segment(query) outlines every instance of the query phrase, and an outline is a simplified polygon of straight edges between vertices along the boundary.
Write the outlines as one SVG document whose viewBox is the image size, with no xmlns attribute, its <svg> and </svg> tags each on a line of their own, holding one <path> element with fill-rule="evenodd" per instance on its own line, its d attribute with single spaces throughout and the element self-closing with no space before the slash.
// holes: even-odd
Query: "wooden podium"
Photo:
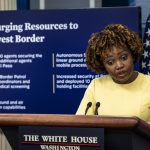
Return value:
<svg viewBox="0 0 150 150">
<path fill-rule="evenodd" d="M 62 127 L 67 127 L 98 128 L 104 128 L 104 149 L 107 150 L 149 150 L 150 148 L 150 125 L 140 119 L 136 117 L 123 117 L 101 116 L 96 116 L 74 115 L 67 115 L 45 114 L 0 114 L 0 127 L 1 127 L 9 142 L 13 149 L 14 150 L 18 150 L 16 149 L 18 142 L 18 138 L 17 140 L 19 126 L 41 126 Z"/>
</svg>

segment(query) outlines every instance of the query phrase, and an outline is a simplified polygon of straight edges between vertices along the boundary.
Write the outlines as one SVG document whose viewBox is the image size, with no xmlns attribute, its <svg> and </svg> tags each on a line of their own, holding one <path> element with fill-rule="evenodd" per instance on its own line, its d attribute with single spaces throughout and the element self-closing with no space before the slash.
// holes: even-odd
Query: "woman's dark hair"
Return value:
<svg viewBox="0 0 150 150">
<path fill-rule="evenodd" d="M 121 48 L 125 48 L 129 49 L 133 57 L 134 61 L 134 63 L 138 62 L 140 56 L 142 51 L 143 51 L 143 44 L 141 39 L 138 34 L 131 30 L 126 26 L 121 24 L 111 24 L 107 26 L 100 32 L 94 33 L 90 37 L 86 51 L 86 63 L 88 68 L 93 71 L 97 73 L 99 73 L 106 72 L 105 68 L 103 64 L 102 56 L 105 56 L 108 51 L 108 50 L 112 50 L 113 47 Z"/>
</svg>

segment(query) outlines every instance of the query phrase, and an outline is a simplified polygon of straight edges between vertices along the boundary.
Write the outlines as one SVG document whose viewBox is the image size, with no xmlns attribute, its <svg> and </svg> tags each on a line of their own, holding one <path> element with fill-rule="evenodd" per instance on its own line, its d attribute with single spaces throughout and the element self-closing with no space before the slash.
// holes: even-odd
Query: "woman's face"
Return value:
<svg viewBox="0 0 150 150">
<path fill-rule="evenodd" d="M 135 74 L 133 70 L 134 69 L 134 65 L 133 61 L 134 61 L 130 51 L 126 48 L 120 48 L 112 47 L 114 48 L 110 51 L 111 50 L 107 50 L 107 54 L 103 59 L 103 63 L 106 70 L 112 78 L 116 83 L 124 84 L 129 83 L 135 80 Z"/>
</svg>

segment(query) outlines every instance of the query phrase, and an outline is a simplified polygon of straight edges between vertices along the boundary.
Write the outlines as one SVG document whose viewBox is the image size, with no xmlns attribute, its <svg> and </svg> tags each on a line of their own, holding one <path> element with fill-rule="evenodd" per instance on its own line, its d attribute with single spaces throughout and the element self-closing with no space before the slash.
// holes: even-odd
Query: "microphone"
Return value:
<svg viewBox="0 0 150 150">
<path fill-rule="evenodd" d="M 85 116 L 86 115 L 89 109 L 92 105 L 92 102 L 88 102 L 87 105 L 85 112 Z"/>
<path fill-rule="evenodd" d="M 98 115 L 98 109 L 100 106 L 100 102 L 98 102 L 97 101 L 95 110 L 94 114 L 97 115 Z"/>
</svg>

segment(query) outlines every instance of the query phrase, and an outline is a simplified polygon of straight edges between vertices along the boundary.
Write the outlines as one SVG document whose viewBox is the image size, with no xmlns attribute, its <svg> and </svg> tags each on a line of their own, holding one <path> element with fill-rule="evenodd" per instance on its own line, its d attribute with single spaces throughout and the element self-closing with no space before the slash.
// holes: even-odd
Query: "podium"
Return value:
<svg viewBox="0 0 150 150">
<path fill-rule="evenodd" d="M 18 132 L 19 126 L 39 126 L 62 127 L 95 128 L 104 128 L 104 149 L 107 150 L 149 150 L 150 148 L 150 125 L 142 120 L 136 117 L 124 117 L 102 116 L 96 116 L 74 115 L 66 115 L 46 114 L 0 114 L 0 126 L 7 138 L 9 142 L 13 149 L 13 150 L 17 150 L 18 140 Z"/>
</svg>

